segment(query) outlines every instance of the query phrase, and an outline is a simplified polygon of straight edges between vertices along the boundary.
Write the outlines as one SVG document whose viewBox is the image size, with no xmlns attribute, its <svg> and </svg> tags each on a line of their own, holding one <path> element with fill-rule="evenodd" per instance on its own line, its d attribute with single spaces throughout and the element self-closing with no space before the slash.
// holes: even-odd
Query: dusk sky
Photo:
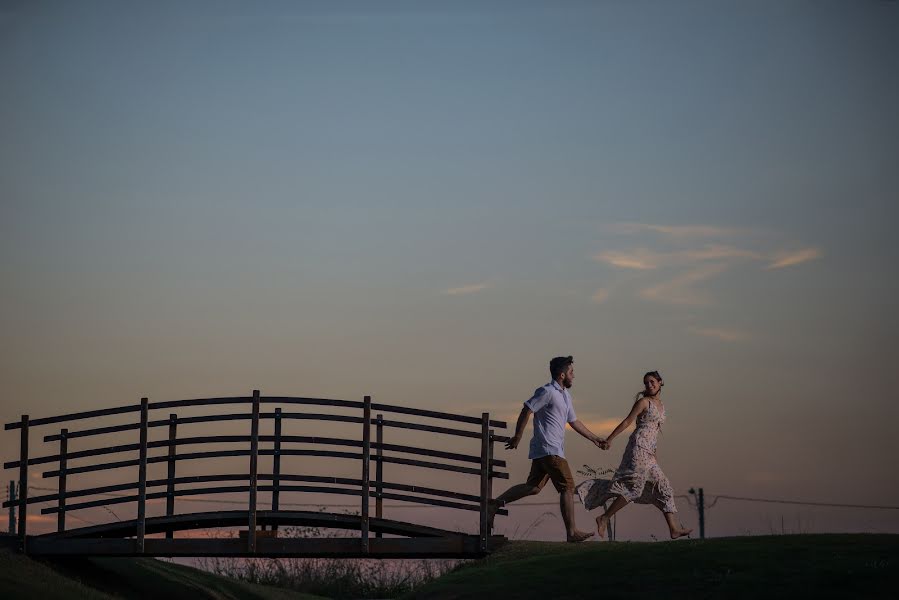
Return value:
<svg viewBox="0 0 899 600">
<path fill-rule="evenodd" d="M 479 416 L 484 411 L 513 425 L 522 402 L 549 379 L 549 358 L 572 354 L 575 360 L 574 404 L 580 419 L 602 436 L 627 414 L 645 371 L 661 371 L 668 416 L 658 458 L 679 495 L 694 486 L 716 495 L 899 506 L 899 478 L 892 464 L 899 411 L 892 373 L 898 361 L 896 216 L 899 189 L 899 3 L 891 1 L 771 1 L 756 2 L 0 2 L 0 370 L 2 423 L 137 402 L 250 394 L 362 399 Z M 899 531 L 899 510 L 818 509 L 723 500 L 709 512 L 709 534 L 767 533 L 774 520 L 812 531 Z M 499 533 L 520 535 L 545 509 L 556 512 L 530 534 L 535 539 L 561 539 L 557 508 L 513 506 L 511 516 L 498 519 Z M 625 438 L 603 453 L 571 431 L 566 448 L 571 465 L 618 466 Z M 630 507 L 620 514 L 620 536 L 643 540 L 666 531 L 654 509 Z M 517 452 L 498 451 L 510 464 L 511 481 L 496 483 L 496 494 L 528 475 L 526 441 Z M 18 432 L 0 432 L 0 458 L 18 458 Z M 695 511 L 680 500 L 683 521 L 695 526 Z M 531 502 L 556 502 L 549 488 Z"/>
</svg>

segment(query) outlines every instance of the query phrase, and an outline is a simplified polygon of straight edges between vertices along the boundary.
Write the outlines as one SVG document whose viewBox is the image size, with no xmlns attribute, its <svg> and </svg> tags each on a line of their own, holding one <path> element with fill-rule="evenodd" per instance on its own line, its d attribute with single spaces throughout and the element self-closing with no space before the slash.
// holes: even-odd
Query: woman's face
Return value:
<svg viewBox="0 0 899 600">
<path fill-rule="evenodd" d="M 645 394 L 651 396 L 656 396 L 659 392 L 661 388 L 661 384 L 655 377 L 651 376 L 646 376 L 644 379 Z"/>
</svg>

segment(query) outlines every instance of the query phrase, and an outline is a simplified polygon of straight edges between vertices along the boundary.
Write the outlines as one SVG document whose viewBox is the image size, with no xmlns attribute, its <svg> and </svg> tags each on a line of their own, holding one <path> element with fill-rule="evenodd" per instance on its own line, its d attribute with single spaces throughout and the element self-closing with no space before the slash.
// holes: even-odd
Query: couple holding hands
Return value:
<svg viewBox="0 0 899 600">
<path fill-rule="evenodd" d="M 581 542 L 595 534 L 577 530 L 574 520 L 573 496 L 576 491 L 587 510 L 613 502 L 596 519 L 597 533 L 603 539 L 611 516 L 630 502 L 653 504 L 663 512 L 672 540 L 687 535 L 693 530 L 684 528 L 677 520 L 673 488 L 656 461 L 656 444 L 659 431 L 666 417 L 660 394 L 664 381 L 657 371 L 645 373 L 643 380 L 644 390 L 638 393 L 630 413 L 606 438 L 597 437 L 576 416 L 569 391 L 574 379 L 573 357 L 554 357 L 550 362 L 551 382 L 537 389 L 532 397 L 525 402 L 517 421 L 515 433 L 506 445 L 507 450 L 517 448 L 532 413 L 534 417 L 534 431 L 529 450 L 532 466 L 526 482 L 513 486 L 490 503 L 489 512 L 491 524 L 497 509 L 510 502 L 539 493 L 549 479 L 560 494 L 560 507 L 569 542 Z M 636 421 L 636 427 L 629 439 L 622 460 L 611 481 L 600 479 L 588 480 L 575 487 L 569 466 L 564 456 L 564 436 L 566 424 L 603 450 L 609 449 L 613 440 Z"/>
</svg>

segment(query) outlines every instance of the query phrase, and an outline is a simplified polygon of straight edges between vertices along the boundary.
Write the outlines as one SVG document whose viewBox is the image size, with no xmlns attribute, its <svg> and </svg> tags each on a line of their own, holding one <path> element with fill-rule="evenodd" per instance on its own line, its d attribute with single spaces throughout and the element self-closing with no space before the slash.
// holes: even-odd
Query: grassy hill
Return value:
<svg viewBox="0 0 899 600">
<path fill-rule="evenodd" d="M 497 600 L 533 599 L 595 598 L 601 600 L 617 598 L 766 598 L 896 598 L 899 588 L 899 535 L 785 535 L 651 543 L 586 543 L 577 545 L 541 542 L 513 542 L 487 559 L 466 565 L 404 597 L 408 599 L 493 598 Z"/>
<path fill-rule="evenodd" d="M 590 598 L 600 599 L 657 597 L 662 598 L 840 598 L 895 598 L 899 583 L 899 535 L 786 535 L 652 543 L 588 543 L 576 545 L 547 542 L 512 542 L 486 560 L 473 561 L 407 595 L 406 599 L 492 598 L 496 600 Z M 151 598 L 155 600 L 206 599 L 310 600 L 313 596 L 229 579 L 191 568 L 154 559 L 98 558 L 57 561 L 36 561 L 0 548 L 0 599 Z"/>
<path fill-rule="evenodd" d="M 57 600 L 81 599 L 104 600 L 118 598 L 144 598 L 156 600 L 198 600 L 205 599 L 228 600 L 313 600 L 320 597 L 264 586 L 250 584 L 214 575 L 197 569 L 160 560 L 123 558 L 89 558 L 59 561 L 45 561 L 33 560 L 5 549 L 0 549 L 0 599 Z"/>
</svg>

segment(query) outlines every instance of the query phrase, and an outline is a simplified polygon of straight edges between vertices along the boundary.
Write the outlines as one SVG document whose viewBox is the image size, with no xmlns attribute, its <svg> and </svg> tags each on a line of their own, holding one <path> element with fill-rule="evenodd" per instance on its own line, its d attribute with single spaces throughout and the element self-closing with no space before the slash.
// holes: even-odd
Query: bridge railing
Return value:
<svg viewBox="0 0 899 600">
<path fill-rule="evenodd" d="M 479 538 L 481 551 L 486 551 L 490 530 L 487 508 L 494 478 L 508 479 L 508 474 L 498 470 L 507 464 L 493 457 L 493 443 L 509 440 L 494 433 L 494 428 L 506 428 L 505 422 L 491 420 L 488 412 L 476 417 L 376 403 L 368 395 L 361 401 L 279 396 L 262 397 L 257 389 L 252 396 L 151 402 L 144 397 L 139 404 L 36 419 L 23 415 L 20 421 L 4 425 L 6 430 L 20 430 L 20 459 L 4 463 L 4 469 L 19 469 L 20 497 L 4 504 L 18 506 L 21 546 L 27 551 L 27 515 L 29 505 L 55 503 L 41 509 L 41 514 L 57 514 L 57 534 L 66 533 L 66 514 L 75 510 L 137 502 L 135 553 L 143 553 L 146 532 L 147 500 L 166 499 L 165 516 L 175 516 L 175 499 L 183 496 L 235 493 L 247 494 L 247 553 L 255 553 L 257 537 L 258 492 L 271 492 L 271 512 L 280 511 L 281 492 L 317 493 L 360 496 L 361 553 L 367 553 L 370 535 L 370 503 L 374 498 L 376 518 L 382 518 L 384 499 L 479 512 Z M 478 494 L 383 480 L 383 465 L 394 464 L 479 476 Z M 479 440 L 481 449 L 477 455 L 385 442 L 385 429 L 394 428 Z M 361 478 L 334 477 L 281 472 L 284 456 L 329 457 L 361 461 Z M 138 412 L 137 422 L 78 429 L 62 428 L 43 437 L 44 443 L 58 443 L 58 453 L 32 457 L 28 439 L 34 428 Z M 283 434 L 284 422 L 292 419 L 361 424 L 361 439 Z M 207 475 L 177 476 L 177 462 L 225 457 L 248 457 L 248 472 Z M 68 488 L 68 477 L 85 473 L 137 467 L 137 481 L 72 490 Z M 249 434 L 178 437 L 178 425 L 250 420 Z M 68 450 L 69 440 L 136 431 L 140 441 L 75 451 Z M 250 406 L 250 412 L 186 416 L 171 413 L 164 419 L 150 419 L 153 411 L 229 405 Z M 42 472 L 43 478 L 57 479 L 57 493 L 30 497 L 28 466 L 52 465 L 53 469 Z M 362 411 L 360 415 L 285 411 L 283 407 L 327 407 Z M 69 461 L 136 452 L 139 457 L 70 466 Z M 402 420 L 403 415 L 478 426 L 476 430 Z M 187 445 L 242 444 L 240 448 L 178 452 Z M 167 477 L 147 480 L 148 464 L 166 463 Z M 149 442 L 149 430 L 167 426 L 168 438 Z M 259 456 L 272 456 L 272 473 L 259 473 Z M 273 435 L 260 434 L 260 423 L 273 420 Z M 263 405 L 280 405 L 271 412 L 262 412 Z M 165 449 L 165 453 L 150 457 L 150 450 Z M 323 449 L 297 448 L 297 444 L 319 446 Z M 188 484 L 218 484 L 205 487 L 182 487 Z M 372 461 L 376 467 L 374 480 L 370 477 Z M 168 530 L 165 536 L 171 540 L 174 531 Z"/>
</svg>

